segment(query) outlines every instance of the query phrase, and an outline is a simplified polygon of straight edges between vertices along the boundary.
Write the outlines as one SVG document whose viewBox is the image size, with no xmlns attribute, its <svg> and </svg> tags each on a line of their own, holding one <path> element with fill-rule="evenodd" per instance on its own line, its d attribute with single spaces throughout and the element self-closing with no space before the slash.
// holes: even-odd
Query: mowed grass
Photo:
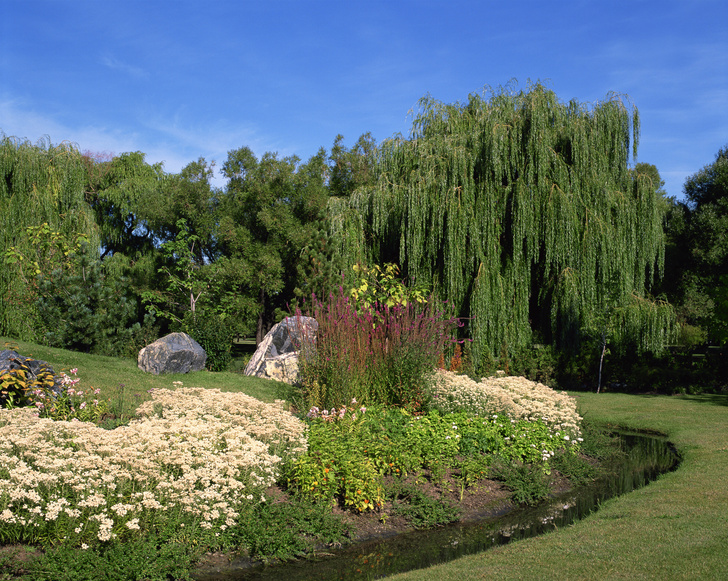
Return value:
<svg viewBox="0 0 728 581">
<path fill-rule="evenodd" d="M 448 563 L 391 577 L 397 581 L 435 579 L 439 581 L 492 580 L 590 580 L 594 579 L 717 580 L 728 579 L 728 395 L 685 396 L 677 397 L 577 393 L 580 408 L 586 417 L 606 425 L 658 432 L 668 435 L 684 458 L 679 468 L 641 489 L 604 503 L 598 511 L 585 519 L 561 530 L 536 538 L 524 540 Z"/>
<path fill-rule="evenodd" d="M 241 373 L 200 371 L 183 374 L 173 374 L 155 375 L 144 372 L 138 368 L 136 360 L 86 354 L 55 348 L 51 348 L 6 338 L 0 336 L 0 350 L 17 348 L 19 354 L 48 362 L 56 373 L 78 368 L 77 377 L 81 380 L 77 387 L 79 389 L 97 388 L 101 390 L 101 399 L 106 400 L 117 419 L 129 419 L 142 402 L 150 399 L 149 390 L 162 388 L 171 389 L 179 387 L 172 382 L 182 382 L 184 387 L 196 387 L 213 388 L 228 392 L 241 392 L 271 404 L 277 399 L 290 399 L 290 387 L 284 384 L 268 380 L 245 376 Z"/>
</svg>

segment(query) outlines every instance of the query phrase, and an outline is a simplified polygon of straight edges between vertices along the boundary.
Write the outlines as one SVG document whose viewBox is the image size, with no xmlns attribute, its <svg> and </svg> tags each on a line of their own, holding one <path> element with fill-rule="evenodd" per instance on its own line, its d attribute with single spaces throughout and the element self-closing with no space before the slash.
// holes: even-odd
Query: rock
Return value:
<svg viewBox="0 0 728 581">
<path fill-rule="evenodd" d="M 185 333 L 171 333 L 146 346 L 138 354 L 138 367 L 144 371 L 157 375 L 167 373 L 186 373 L 192 371 L 199 371 L 205 369 L 206 354 L 203 348 L 193 339 Z"/>
<path fill-rule="evenodd" d="M 0 352 L 0 376 L 9 371 L 21 370 L 22 369 L 26 371 L 26 383 L 30 384 L 37 379 L 39 375 L 49 374 L 53 379 L 52 391 L 57 395 L 62 390 L 62 386 L 51 365 L 44 361 L 30 358 L 19 354 L 12 350 L 4 350 Z M 4 406 L 7 396 L 0 394 L 0 407 Z"/>
<path fill-rule="evenodd" d="M 293 352 L 265 359 L 264 377 L 289 384 L 293 384 L 297 382 L 299 378 L 298 354 Z"/>
<path fill-rule="evenodd" d="M 300 316 L 302 317 L 289 317 L 274 326 L 261 342 L 244 371 L 246 375 L 266 378 L 293 384 L 298 381 L 298 352 L 304 344 L 312 345 L 315 341 L 315 337 L 318 326 L 316 319 Z"/>
</svg>

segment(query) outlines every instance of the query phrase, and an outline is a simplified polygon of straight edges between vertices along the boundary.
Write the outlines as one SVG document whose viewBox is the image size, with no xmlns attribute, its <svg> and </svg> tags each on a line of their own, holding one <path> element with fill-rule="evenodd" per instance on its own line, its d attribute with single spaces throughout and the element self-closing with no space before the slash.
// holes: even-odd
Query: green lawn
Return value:
<svg viewBox="0 0 728 581">
<path fill-rule="evenodd" d="M 728 579 L 728 396 L 720 395 L 670 397 L 580 393 L 575 395 L 585 416 L 599 422 L 615 426 L 660 432 L 668 435 L 683 456 L 683 462 L 677 471 L 665 475 L 646 487 L 607 502 L 593 515 L 564 529 L 536 538 L 524 540 L 442 565 L 391 577 L 396 580 L 429 579 L 461 581 L 473 579 L 501 580 L 516 579 L 533 580 L 604 579 L 715 580 Z"/>
</svg>

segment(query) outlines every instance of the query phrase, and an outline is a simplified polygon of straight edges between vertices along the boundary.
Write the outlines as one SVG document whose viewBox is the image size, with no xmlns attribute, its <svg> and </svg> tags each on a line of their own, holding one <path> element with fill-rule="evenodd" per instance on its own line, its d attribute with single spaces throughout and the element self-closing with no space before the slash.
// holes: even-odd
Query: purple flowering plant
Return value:
<svg viewBox="0 0 728 581">
<path fill-rule="evenodd" d="M 331 294 L 325 302 L 312 295 L 311 306 L 307 314 L 317 320 L 318 326 L 316 337 L 308 340 L 300 348 L 299 368 L 301 372 L 304 408 L 337 409 L 353 399 L 363 402 L 404 407 L 416 411 L 426 408 L 425 378 L 436 366 L 441 353 L 453 340 L 455 329 L 461 325 L 458 319 L 447 312 L 447 305 L 441 304 L 431 296 L 426 302 L 408 301 L 404 303 L 377 301 L 367 304 L 354 300 L 341 286 L 336 294 Z M 295 315 L 302 316 L 300 309 Z"/>
</svg>

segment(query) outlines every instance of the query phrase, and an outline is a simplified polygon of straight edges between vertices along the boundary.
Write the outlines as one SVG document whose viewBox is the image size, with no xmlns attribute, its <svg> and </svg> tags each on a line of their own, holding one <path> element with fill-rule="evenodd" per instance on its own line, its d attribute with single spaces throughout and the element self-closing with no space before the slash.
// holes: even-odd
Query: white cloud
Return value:
<svg viewBox="0 0 728 581">
<path fill-rule="evenodd" d="M 208 161 L 217 161 L 216 174 L 213 184 L 221 188 L 225 182 L 219 175 L 220 168 L 230 150 L 248 145 L 260 157 L 265 151 L 277 151 L 283 156 L 295 153 L 257 135 L 255 127 L 233 124 L 223 119 L 207 125 L 188 123 L 184 120 L 184 111 L 180 110 L 169 119 L 161 115 L 144 119 L 133 131 L 92 124 L 73 126 L 58 120 L 52 116 L 34 111 L 27 102 L 0 95 L 0 128 L 6 135 L 28 140 L 34 143 L 46 136 L 54 143 L 67 141 L 75 144 L 81 151 L 106 152 L 117 154 L 133 151 L 140 151 L 146 154 L 146 162 L 151 163 L 163 162 L 165 172 L 176 173 L 189 163 L 203 157 Z"/>
<path fill-rule="evenodd" d="M 107 55 L 102 57 L 101 62 L 107 67 L 113 70 L 119 71 L 130 76 L 138 78 L 144 78 L 148 77 L 147 72 L 143 69 L 123 62 L 112 56 Z"/>
</svg>

